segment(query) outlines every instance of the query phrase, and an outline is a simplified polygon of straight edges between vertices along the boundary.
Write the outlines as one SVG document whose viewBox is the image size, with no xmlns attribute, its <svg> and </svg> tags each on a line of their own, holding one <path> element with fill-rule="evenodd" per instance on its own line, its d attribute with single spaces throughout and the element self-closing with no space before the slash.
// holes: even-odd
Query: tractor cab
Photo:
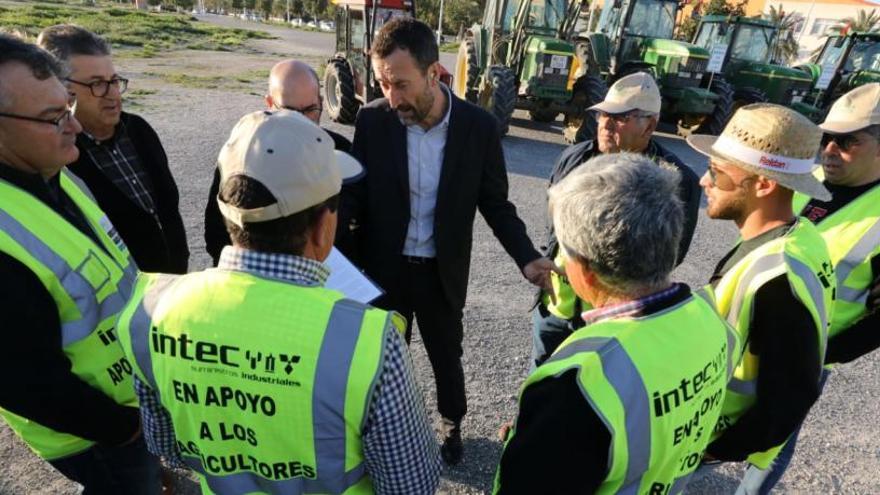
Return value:
<svg viewBox="0 0 880 495">
<path fill-rule="evenodd" d="M 607 5 L 611 8 L 603 8 L 598 25 L 598 31 L 606 36 L 610 43 L 610 70 L 612 74 L 619 73 L 621 61 L 632 61 L 641 59 L 645 40 L 655 39 L 672 40 L 676 16 L 679 4 L 676 0 L 616 0 Z"/>
<path fill-rule="evenodd" d="M 382 96 L 381 90 L 376 83 L 372 71 L 369 53 L 373 38 L 384 24 L 397 17 L 415 17 L 415 0 L 332 0 L 336 8 L 336 31 L 335 56 L 329 60 L 325 70 L 323 81 L 324 100 L 327 112 L 331 119 L 337 122 L 349 124 L 354 122 L 356 114 L 360 106 Z M 439 79 L 447 84 L 451 84 L 451 76 L 441 66 Z"/>
<path fill-rule="evenodd" d="M 829 37 L 815 61 L 797 68 L 812 76 L 813 90 L 808 99 L 820 108 L 827 109 L 834 100 L 854 88 L 867 83 L 880 82 L 880 33 L 855 32 Z"/>
<path fill-rule="evenodd" d="M 733 16 L 707 15 L 702 18 L 693 43 L 710 51 L 719 46 L 727 47 L 722 65 L 722 75 L 734 90 L 734 109 L 750 103 L 769 102 L 791 107 L 808 117 L 815 119 L 818 114 L 818 109 L 802 102 L 810 88 L 812 81 L 799 70 L 778 65 L 771 63 L 771 55 L 777 39 L 778 27 L 769 20 Z"/>
</svg>

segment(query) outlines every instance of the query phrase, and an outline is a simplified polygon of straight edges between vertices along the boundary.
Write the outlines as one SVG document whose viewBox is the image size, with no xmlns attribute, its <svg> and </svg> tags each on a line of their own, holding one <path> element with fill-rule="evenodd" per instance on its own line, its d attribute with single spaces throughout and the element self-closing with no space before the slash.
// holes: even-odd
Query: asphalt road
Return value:
<svg viewBox="0 0 880 495">
<path fill-rule="evenodd" d="M 252 54 L 194 52 L 157 60 L 119 59 L 117 66 L 136 86 L 155 92 L 139 98 L 135 109 L 153 124 L 164 143 L 181 195 L 181 209 L 189 236 L 192 270 L 204 268 L 211 262 L 204 250 L 202 213 L 216 156 L 236 120 L 245 113 L 261 108 L 264 82 L 254 82 L 243 90 L 193 88 L 167 84 L 150 74 L 161 69 L 191 70 L 197 60 L 209 67 L 200 71 L 225 70 L 230 66 L 269 68 L 273 60 L 298 55 L 315 62 L 333 55 L 333 35 L 262 25 L 221 16 L 206 15 L 203 20 L 223 25 L 268 30 L 280 38 L 255 42 Z M 476 221 L 470 286 L 465 314 L 464 366 L 470 408 L 463 427 L 466 453 L 463 464 L 444 472 L 441 493 L 484 493 L 490 489 L 501 446 L 494 438 L 498 426 L 516 414 L 516 396 L 527 371 L 531 339 L 529 307 L 534 293 L 479 215 Z M 880 384 L 880 365 L 875 354 L 850 365 L 841 366 L 834 372 L 819 403 L 814 408 L 804 428 L 794 462 L 778 487 L 781 493 L 880 493 L 880 427 L 877 420 L 880 410 L 874 394 Z M 546 220 L 545 188 L 554 160 L 564 148 L 559 121 L 552 125 L 531 123 L 525 113 L 518 111 L 503 145 L 510 178 L 510 197 L 538 245 Z M 37 493 L 75 493 L 73 487 L 27 451 L 3 425 L 0 430 L 0 494 Z M 710 221 L 702 214 L 686 261 L 674 272 L 674 278 L 695 287 L 705 283 L 714 266 L 736 239 L 735 228 L 728 222 Z M 741 468 L 732 464 L 690 487 L 689 493 L 732 493 Z M 417 374 L 429 410 L 436 421 L 432 373 L 417 337 L 411 347 Z M 706 161 L 676 136 L 658 135 L 658 139 L 702 176 Z M 353 128 L 326 122 L 327 127 L 351 137 Z M 454 54 L 442 54 L 443 63 L 453 68 Z M 195 485 L 189 483 L 182 487 L 181 493 L 196 493 Z"/>
</svg>

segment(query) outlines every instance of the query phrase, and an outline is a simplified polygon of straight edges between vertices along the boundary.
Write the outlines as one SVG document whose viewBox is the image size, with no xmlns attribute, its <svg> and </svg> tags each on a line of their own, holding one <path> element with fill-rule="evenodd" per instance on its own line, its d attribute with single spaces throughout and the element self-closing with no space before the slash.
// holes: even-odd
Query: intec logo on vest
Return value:
<svg viewBox="0 0 880 495">
<path fill-rule="evenodd" d="M 162 354 L 187 360 L 213 364 L 220 364 L 239 369 L 239 364 L 233 360 L 233 356 L 241 350 L 237 347 L 205 341 L 195 341 L 189 338 L 184 332 L 177 337 L 160 333 L 155 325 L 151 329 L 151 343 L 153 351 Z"/>
</svg>

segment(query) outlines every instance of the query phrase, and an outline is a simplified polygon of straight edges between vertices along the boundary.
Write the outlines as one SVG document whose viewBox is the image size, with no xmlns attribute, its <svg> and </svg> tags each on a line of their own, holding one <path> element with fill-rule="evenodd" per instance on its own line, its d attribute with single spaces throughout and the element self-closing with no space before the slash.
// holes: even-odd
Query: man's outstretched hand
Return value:
<svg viewBox="0 0 880 495">
<path fill-rule="evenodd" d="M 532 284 L 541 288 L 551 295 L 555 303 L 555 297 L 553 293 L 550 276 L 553 271 L 564 277 L 564 272 L 553 261 L 546 257 L 542 257 L 534 260 L 523 267 L 523 274 Z"/>
</svg>

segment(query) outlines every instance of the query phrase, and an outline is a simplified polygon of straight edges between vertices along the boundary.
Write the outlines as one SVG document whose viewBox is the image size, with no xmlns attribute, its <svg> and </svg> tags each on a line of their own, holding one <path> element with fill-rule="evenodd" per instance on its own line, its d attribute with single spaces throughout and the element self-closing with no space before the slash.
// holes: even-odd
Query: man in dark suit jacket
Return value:
<svg viewBox="0 0 880 495">
<path fill-rule="evenodd" d="M 554 265 L 536 251 L 508 198 L 507 174 L 496 122 L 489 113 L 453 96 L 449 89 L 438 81 L 438 49 L 429 26 L 412 19 L 395 19 L 382 27 L 372 46 L 373 70 L 386 98 L 362 107 L 357 119 L 352 152 L 366 168 L 366 178 L 343 189 L 342 216 L 339 221 L 337 246 L 346 251 L 346 235 L 358 251 L 348 252 L 387 293 L 375 305 L 400 312 L 408 319 L 407 341 L 415 315 L 436 378 L 439 411 L 444 420 L 442 458 L 451 465 L 460 461 L 462 454 L 460 423 L 467 410 L 462 365 L 462 313 L 467 289 L 474 217 L 478 208 L 501 243 L 529 280 L 538 285 L 549 284 L 549 272 Z"/>
<path fill-rule="evenodd" d="M 314 70 L 307 63 L 294 59 L 287 59 L 275 64 L 269 73 L 268 94 L 264 97 L 268 110 L 279 110 L 284 109 L 298 111 L 319 126 L 323 107 L 320 91 L 320 82 Z M 214 175 L 204 213 L 205 225 L 204 236 L 207 250 L 216 267 L 223 248 L 232 244 L 217 203 L 220 180 L 219 168 L 215 168 Z M 350 152 L 351 142 L 343 136 L 327 129 L 322 129 L 333 138 L 336 151 Z"/>
<path fill-rule="evenodd" d="M 184 226 L 179 210 L 179 194 L 161 142 L 152 127 L 139 116 L 123 112 L 121 95 L 127 87 L 128 80 L 116 74 L 108 44 L 102 38 L 80 27 L 72 25 L 58 25 L 44 29 L 38 40 L 39 44 L 69 66 L 68 89 L 77 97 L 76 116 L 84 128 L 75 141 L 80 152 L 77 161 L 69 165 L 69 169 L 83 180 L 126 244 L 139 269 L 146 272 L 187 273 L 189 254 Z"/>
</svg>

